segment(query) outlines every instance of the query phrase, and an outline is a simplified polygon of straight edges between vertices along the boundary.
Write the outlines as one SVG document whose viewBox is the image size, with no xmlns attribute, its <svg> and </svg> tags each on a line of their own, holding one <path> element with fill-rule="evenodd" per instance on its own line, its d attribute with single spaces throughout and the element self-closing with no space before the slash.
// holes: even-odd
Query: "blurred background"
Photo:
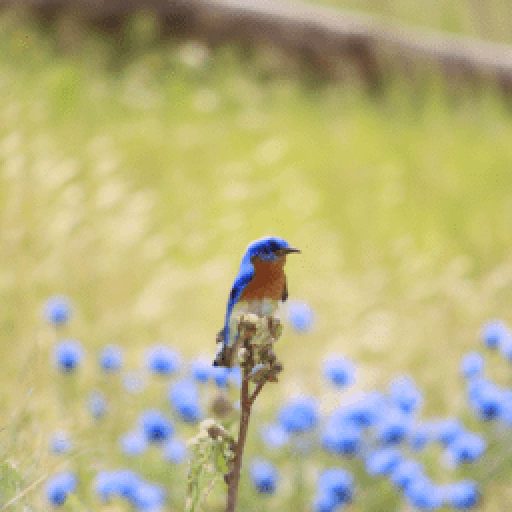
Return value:
<svg viewBox="0 0 512 512">
<path fill-rule="evenodd" d="M 136 464 L 118 451 L 117 438 L 130 428 L 142 407 L 157 407 L 167 381 L 149 382 L 143 393 L 122 400 L 122 383 L 108 384 L 97 368 L 98 353 L 109 342 L 123 347 L 126 372 L 140 371 L 148 347 L 161 343 L 174 347 L 184 362 L 196 357 L 213 358 L 215 336 L 222 324 L 228 292 L 244 249 L 252 239 L 273 233 L 303 250 L 287 264 L 289 298 L 309 304 L 315 319 L 307 335 L 287 326 L 276 350 L 285 366 L 280 383 L 263 393 L 257 414 L 269 421 L 282 401 L 304 395 L 328 399 L 321 411 L 340 398 L 326 389 L 320 370 L 325 354 L 342 354 L 358 366 L 354 392 L 383 388 L 397 374 L 410 374 L 424 394 L 424 414 L 431 417 L 460 416 L 477 431 L 483 427 L 469 414 L 459 370 L 460 356 L 478 347 L 481 324 L 492 318 L 508 318 L 512 291 L 512 262 L 509 255 L 512 226 L 512 123 L 506 55 L 511 41 L 512 5 L 504 1 L 329 0 L 328 9 L 311 3 L 162 2 L 140 3 L 1 2 L 0 20 L 0 354 L 3 362 L 0 377 L 0 510 L 48 510 L 43 483 L 54 471 L 73 468 L 84 488 L 63 506 L 68 510 L 101 510 L 89 484 L 98 470 L 131 465 L 160 481 L 174 498 L 162 510 L 183 510 L 186 466 L 174 470 L 174 481 L 154 453 Z M 240 510 L 311 510 L 309 490 L 300 502 L 290 500 L 290 484 L 273 497 L 257 497 L 246 482 Z M 484 482 L 481 511 L 505 511 L 512 493 L 508 483 L 512 458 Z M 80 339 L 85 361 L 73 383 L 55 369 L 52 352 L 58 338 Z M 111 418 L 98 428 L 81 408 L 94 388 L 110 394 Z M 44 302 L 54 294 L 69 297 L 73 320 L 56 330 L 43 316 Z M 385 508 L 367 492 L 350 507 L 352 511 L 410 510 L 389 486 L 383 488 L 391 501 Z M 47 448 L 53 432 L 64 430 L 73 437 L 73 451 L 60 457 Z M 490 356 L 494 375 L 510 384 L 510 369 L 499 357 Z M 218 484 L 203 510 L 222 510 L 222 484 Z M 314 482 L 316 468 L 340 462 L 324 459 L 305 469 L 306 482 Z M 436 451 L 427 458 L 434 473 L 444 475 Z M 492 450 L 478 472 L 483 475 L 496 461 Z M 126 504 L 116 501 L 104 510 L 130 510 Z M 256 440 L 248 448 L 248 458 L 259 450 Z M 465 50 L 481 57 L 468 62 Z M 279 466 L 284 476 L 289 459 Z M 198 430 L 189 426 L 184 438 Z"/>
</svg>

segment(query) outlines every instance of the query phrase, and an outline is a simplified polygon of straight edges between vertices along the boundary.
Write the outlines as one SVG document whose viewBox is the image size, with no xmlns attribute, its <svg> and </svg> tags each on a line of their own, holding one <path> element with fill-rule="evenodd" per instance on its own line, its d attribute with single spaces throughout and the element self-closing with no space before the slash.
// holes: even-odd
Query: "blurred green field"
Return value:
<svg viewBox="0 0 512 512">
<path fill-rule="evenodd" d="M 127 348 L 128 367 L 137 368 L 146 347 L 159 340 L 168 341 L 187 357 L 213 354 L 215 334 L 221 326 L 228 289 L 246 244 L 265 233 L 283 236 L 302 249 L 302 255 L 288 262 L 289 297 L 308 301 L 316 312 L 315 332 L 304 338 L 286 331 L 278 350 L 286 368 L 280 384 L 261 398 L 260 415 L 275 411 L 277 396 L 323 393 L 318 371 L 325 352 L 341 352 L 358 362 L 358 389 L 381 386 L 397 373 L 411 373 L 425 392 L 427 415 L 467 414 L 458 368 L 460 355 L 477 346 L 480 326 L 487 318 L 508 318 L 512 296 L 510 236 L 512 229 L 512 118 L 509 106 L 490 88 L 475 96 L 466 91 L 447 92 L 434 75 L 420 89 L 398 82 L 387 84 L 381 96 L 369 97 L 356 84 L 313 84 L 276 71 L 276 64 L 268 54 L 245 55 L 232 47 L 211 51 L 196 43 L 151 44 L 136 34 L 125 42 L 130 55 L 116 51 L 98 36 L 63 34 L 58 41 L 42 31 L 3 15 L 0 20 L 0 348 L 1 472 L 0 494 L 4 502 L 24 490 L 10 510 L 46 510 L 39 480 L 55 468 L 91 459 L 121 464 L 113 444 L 121 428 L 136 415 L 129 402 L 119 402 L 119 416 L 101 438 L 93 438 L 85 415 L 68 414 L 58 403 L 59 389 L 51 363 L 52 334 L 41 318 L 41 308 L 47 296 L 60 292 L 72 298 L 77 313 L 67 333 L 84 341 L 90 362 L 76 384 L 82 390 L 101 385 L 93 365 L 98 348 L 113 340 Z M 71 462 L 48 455 L 48 437 L 57 427 L 84 431 Z M 505 470 L 486 484 L 484 511 L 505 511 L 512 496 Z M 240 510 L 290 510 L 282 497 L 260 502 L 245 488 Z M 67 504 L 65 510 L 91 510 L 90 494 Z M 383 511 L 364 499 L 350 510 Z M 86 482 L 94 468 L 84 461 L 80 471 Z M 496 360 L 495 371 L 506 382 L 508 370 Z M 219 510 L 214 494 L 208 510 Z M 66 56 L 58 47 L 70 41 Z M 157 397 L 158 385 L 144 401 Z M 254 441 L 248 448 L 249 455 L 258 449 Z"/>
</svg>

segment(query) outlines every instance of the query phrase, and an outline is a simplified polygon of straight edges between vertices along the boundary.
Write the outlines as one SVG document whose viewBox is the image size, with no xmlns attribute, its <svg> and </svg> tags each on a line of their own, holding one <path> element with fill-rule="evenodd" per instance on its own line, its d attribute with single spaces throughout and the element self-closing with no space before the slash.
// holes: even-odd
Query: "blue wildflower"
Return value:
<svg viewBox="0 0 512 512">
<path fill-rule="evenodd" d="M 45 304 L 44 309 L 44 315 L 47 321 L 55 326 L 59 326 L 65 324 L 69 319 L 71 315 L 72 311 L 71 305 L 69 299 L 63 296 L 55 296 L 49 298 Z"/>
<path fill-rule="evenodd" d="M 331 356 L 324 361 L 323 368 L 323 373 L 326 379 L 336 387 L 341 388 L 349 386 L 353 384 L 355 380 L 355 365 L 349 360 L 340 356 Z"/>
<path fill-rule="evenodd" d="M 88 409 L 90 413 L 95 419 L 99 419 L 103 417 L 107 411 L 107 405 L 106 400 L 104 396 L 101 392 L 97 391 L 92 391 L 89 396 L 87 401 Z"/>
<path fill-rule="evenodd" d="M 483 420 L 487 421 L 496 419 L 500 417 L 502 412 L 503 407 L 503 403 L 502 394 L 497 391 L 493 391 L 488 393 L 482 394 L 480 398 L 476 403 L 476 411 L 479 416 Z"/>
<path fill-rule="evenodd" d="M 239 388 L 241 386 L 242 376 L 240 367 L 236 366 L 233 367 L 229 369 L 228 380 L 229 384 L 231 385 Z"/>
<path fill-rule="evenodd" d="M 512 390 L 503 390 L 502 395 L 502 399 L 500 415 L 500 419 L 504 424 L 508 426 L 512 426 Z"/>
<path fill-rule="evenodd" d="M 158 443 L 166 440 L 174 434 L 174 427 L 166 416 L 161 411 L 155 410 L 148 410 L 141 414 L 139 421 L 139 425 L 148 442 L 153 442 Z"/>
<path fill-rule="evenodd" d="M 338 501 L 336 496 L 328 492 L 319 492 L 316 496 L 313 502 L 313 512 L 334 512 L 338 507 Z"/>
<path fill-rule="evenodd" d="M 414 451 L 419 451 L 423 449 L 433 438 L 432 429 L 431 425 L 427 423 L 419 423 L 414 425 L 409 434 L 408 438 L 409 444 Z"/>
<path fill-rule="evenodd" d="M 362 428 L 373 426 L 380 419 L 387 407 L 383 395 L 376 392 L 362 394 L 352 403 L 348 404 L 338 411 L 340 412 L 347 420 Z"/>
<path fill-rule="evenodd" d="M 290 402 L 282 407 L 278 415 L 278 419 L 280 424 L 287 433 L 299 433 L 311 430 L 317 425 L 318 419 L 318 409 L 316 401 L 312 398 L 298 398 Z"/>
<path fill-rule="evenodd" d="M 353 491 L 353 476 L 345 470 L 340 468 L 332 468 L 325 470 L 320 474 L 317 487 L 320 495 L 325 494 L 335 497 L 338 505 L 350 503 L 352 501 Z"/>
<path fill-rule="evenodd" d="M 57 368 L 64 373 L 71 373 L 75 371 L 79 365 L 83 357 L 83 349 L 81 343 L 76 340 L 69 339 L 59 342 L 56 346 L 54 352 L 54 358 Z"/>
<path fill-rule="evenodd" d="M 197 387 L 193 381 L 187 380 L 183 380 L 173 384 L 170 389 L 169 394 L 169 401 L 174 409 L 184 422 L 194 423 L 200 420 L 202 416 L 202 413 L 199 401 L 199 395 Z"/>
<path fill-rule="evenodd" d="M 289 442 L 289 435 L 281 425 L 277 424 L 270 424 L 262 427 L 261 432 L 261 436 L 263 441 L 269 449 L 273 449 L 280 448 L 285 445 Z"/>
<path fill-rule="evenodd" d="M 447 505 L 459 510 L 467 510 L 478 505 L 480 498 L 480 493 L 476 483 L 468 480 L 462 481 L 447 485 L 444 489 L 444 500 Z"/>
<path fill-rule="evenodd" d="M 138 487 L 142 481 L 141 477 L 138 474 L 131 470 L 123 469 L 125 470 L 119 470 L 114 472 L 114 478 L 118 495 L 121 497 L 133 502 L 136 492 Z"/>
<path fill-rule="evenodd" d="M 482 332 L 482 337 L 484 342 L 487 347 L 493 349 L 498 348 L 502 341 L 507 337 L 508 333 L 507 327 L 503 322 L 499 321 L 491 321 L 484 326 Z"/>
<path fill-rule="evenodd" d="M 499 350 L 502 355 L 508 362 L 512 362 L 512 335 L 509 331 L 507 333 L 502 340 L 499 346 Z"/>
<path fill-rule="evenodd" d="M 475 406 L 475 403 L 479 400 L 482 393 L 486 391 L 487 388 L 491 388 L 495 386 L 495 384 L 488 380 L 484 378 L 479 377 L 468 381 L 466 389 L 469 401 L 471 406 Z"/>
<path fill-rule="evenodd" d="M 398 463 L 392 471 L 390 477 L 392 483 L 397 487 L 401 489 L 406 489 L 414 481 L 425 476 L 422 466 L 414 460 L 404 459 Z"/>
<path fill-rule="evenodd" d="M 133 502 L 138 486 L 141 484 L 142 480 L 134 471 L 124 469 L 113 471 L 101 471 L 96 474 L 93 483 L 94 490 L 102 502 L 109 502 L 112 498 L 121 497 Z"/>
<path fill-rule="evenodd" d="M 70 472 L 61 472 L 48 479 L 46 486 L 46 495 L 50 504 L 54 506 L 60 506 L 64 504 L 67 498 L 68 494 L 75 491 L 77 482 L 74 474 Z"/>
<path fill-rule="evenodd" d="M 372 476 L 381 475 L 390 475 L 402 460 L 402 456 L 398 449 L 391 447 L 387 447 L 370 452 L 365 459 L 367 473 Z"/>
<path fill-rule="evenodd" d="M 217 366 L 218 367 L 212 367 L 211 371 L 215 384 L 220 388 L 228 388 L 228 381 L 230 370 L 229 368 Z"/>
<path fill-rule="evenodd" d="M 498 418 L 501 414 L 504 404 L 504 395 L 502 390 L 494 383 L 484 379 L 474 379 L 468 384 L 469 399 L 470 403 L 482 420 L 493 420 Z"/>
<path fill-rule="evenodd" d="M 423 400 L 422 395 L 411 378 L 407 376 L 396 377 L 390 384 L 389 391 L 392 402 L 403 412 L 407 414 L 412 413 L 417 411 L 421 405 Z"/>
<path fill-rule="evenodd" d="M 126 391 L 132 394 L 141 393 L 144 389 L 146 385 L 146 381 L 144 377 L 141 373 L 137 372 L 129 372 L 124 375 L 123 380 L 123 385 Z"/>
<path fill-rule="evenodd" d="M 179 464 L 183 462 L 187 457 L 187 446 L 181 439 L 173 438 L 164 444 L 163 449 L 163 455 L 164 459 L 175 464 Z"/>
<path fill-rule="evenodd" d="M 120 442 L 121 448 L 124 453 L 129 456 L 136 456 L 140 455 L 146 451 L 147 447 L 147 441 L 145 436 L 141 433 L 137 431 L 133 431 L 125 434 L 120 438 Z"/>
<path fill-rule="evenodd" d="M 163 502 L 164 494 L 161 488 L 147 483 L 136 473 L 130 470 L 125 470 L 107 471 L 102 471 L 98 472 L 94 480 L 94 489 L 99 498 L 104 502 L 109 502 L 112 498 L 119 497 L 126 499 L 139 510 L 156 511 Z M 147 488 L 148 485 L 152 486 L 152 489 Z"/>
<path fill-rule="evenodd" d="M 441 420 L 431 423 L 431 428 L 435 439 L 445 446 L 449 445 L 460 435 L 464 432 L 464 428 L 458 420 L 454 419 L 444 419 L 446 420 Z"/>
<path fill-rule="evenodd" d="M 405 496 L 411 505 L 421 510 L 435 510 L 441 508 L 443 504 L 443 496 L 440 488 L 431 483 L 426 477 L 413 480 L 407 487 L 405 490 Z"/>
<path fill-rule="evenodd" d="M 191 372 L 192 376 L 197 382 L 202 383 L 206 383 L 212 375 L 212 366 L 211 361 L 202 358 L 194 360 L 191 364 Z"/>
<path fill-rule="evenodd" d="M 467 379 L 471 379 L 477 377 L 481 377 L 483 373 L 484 367 L 484 360 L 481 354 L 474 352 L 470 352 L 463 357 L 461 361 L 460 370 L 463 376 Z"/>
<path fill-rule="evenodd" d="M 360 451 L 362 440 L 361 430 L 357 427 L 348 422 L 344 424 L 329 424 L 324 430 L 321 440 L 323 448 L 327 451 L 338 455 L 351 456 L 356 454 Z"/>
<path fill-rule="evenodd" d="M 155 512 L 161 509 L 165 502 L 165 492 L 161 486 L 142 481 L 135 487 L 135 492 L 131 500 L 136 509 L 140 511 L 151 512 Z"/>
<path fill-rule="evenodd" d="M 96 474 L 93 482 L 93 486 L 96 493 L 102 502 L 106 502 L 110 501 L 118 492 L 118 488 L 116 476 L 114 472 L 110 471 L 101 471 Z"/>
<path fill-rule="evenodd" d="M 275 492 L 278 478 L 278 473 L 275 467 L 268 461 L 260 459 L 256 459 L 251 462 L 250 467 L 250 474 L 252 482 L 258 492 L 264 494 L 272 494 Z"/>
<path fill-rule="evenodd" d="M 163 345 L 158 345 L 153 347 L 147 352 L 146 359 L 148 369 L 155 374 L 164 375 L 170 375 L 178 371 L 181 361 L 179 354 L 175 351 L 168 347 Z"/>
<path fill-rule="evenodd" d="M 410 417 L 403 413 L 391 409 L 386 415 L 384 415 L 376 426 L 376 437 L 380 443 L 389 445 L 401 443 L 408 435 L 412 425 Z"/>
<path fill-rule="evenodd" d="M 451 460 L 456 464 L 467 463 L 473 462 L 482 456 L 486 449 L 486 443 L 483 438 L 475 434 L 467 432 L 460 435 L 447 447 L 447 454 Z"/>
<path fill-rule="evenodd" d="M 310 306 L 305 303 L 292 301 L 288 305 L 288 320 L 292 326 L 297 332 L 301 333 L 305 333 L 310 331 L 312 327 L 314 319 L 314 315 L 312 310 Z"/>
<path fill-rule="evenodd" d="M 50 441 L 50 450 L 55 454 L 63 454 L 68 453 L 71 449 L 71 441 L 67 433 L 62 431 L 60 431 L 55 433 L 52 437 Z"/>
<path fill-rule="evenodd" d="M 123 360 L 123 356 L 122 351 L 120 347 L 115 345 L 106 345 L 102 351 L 99 358 L 99 362 L 102 369 L 107 373 L 113 373 L 119 371 L 122 366 Z"/>
</svg>

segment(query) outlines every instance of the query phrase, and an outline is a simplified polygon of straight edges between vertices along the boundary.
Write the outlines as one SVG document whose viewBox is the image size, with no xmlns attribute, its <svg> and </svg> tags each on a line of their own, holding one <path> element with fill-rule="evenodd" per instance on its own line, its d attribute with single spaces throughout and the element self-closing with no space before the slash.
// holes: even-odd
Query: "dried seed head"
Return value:
<svg viewBox="0 0 512 512">
<path fill-rule="evenodd" d="M 249 353 L 248 349 L 244 347 L 240 347 L 238 351 L 238 360 L 242 363 L 246 362 L 246 361 L 248 357 Z"/>
<path fill-rule="evenodd" d="M 219 392 L 214 398 L 212 402 L 210 407 L 213 415 L 219 418 L 225 418 L 233 412 L 234 408 L 232 402 L 227 398 L 225 394 Z"/>
</svg>

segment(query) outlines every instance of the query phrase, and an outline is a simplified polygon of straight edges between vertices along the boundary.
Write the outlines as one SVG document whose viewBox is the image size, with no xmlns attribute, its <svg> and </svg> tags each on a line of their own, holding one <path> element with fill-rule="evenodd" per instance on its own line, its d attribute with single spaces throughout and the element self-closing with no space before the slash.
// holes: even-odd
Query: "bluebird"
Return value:
<svg viewBox="0 0 512 512">
<path fill-rule="evenodd" d="M 231 367 L 233 363 L 234 350 L 236 343 L 236 318 L 242 313 L 252 313 L 260 315 L 269 315 L 275 312 L 280 301 L 285 302 L 288 296 L 287 284 L 284 269 L 287 255 L 291 253 L 300 253 L 298 249 L 291 247 L 286 240 L 276 237 L 266 237 L 254 241 L 249 244 L 242 259 L 238 273 L 232 286 L 227 305 L 224 325 L 217 337 L 217 341 L 220 346 L 217 352 L 213 365 L 216 366 Z"/>
</svg>

